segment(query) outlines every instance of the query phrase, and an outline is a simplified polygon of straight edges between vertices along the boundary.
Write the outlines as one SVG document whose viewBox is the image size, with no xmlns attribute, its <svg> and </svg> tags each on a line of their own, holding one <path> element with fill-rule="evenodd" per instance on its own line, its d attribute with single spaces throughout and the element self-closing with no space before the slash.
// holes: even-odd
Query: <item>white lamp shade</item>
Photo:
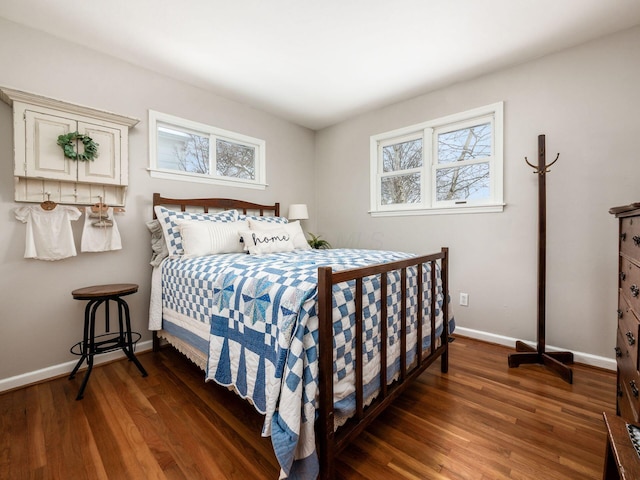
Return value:
<svg viewBox="0 0 640 480">
<path fill-rule="evenodd" d="M 301 220 L 309 218 L 308 213 L 307 204 L 293 204 L 289 208 L 288 220 Z"/>
</svg>

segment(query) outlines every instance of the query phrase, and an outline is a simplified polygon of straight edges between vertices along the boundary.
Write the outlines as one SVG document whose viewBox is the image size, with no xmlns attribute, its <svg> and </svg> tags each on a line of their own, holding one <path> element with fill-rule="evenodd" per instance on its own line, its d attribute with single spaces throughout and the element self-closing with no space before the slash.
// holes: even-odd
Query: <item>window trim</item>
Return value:
<svg viewBox="0 0 640 480">
<path fill-rule="evenodd" d="M 266 177 L 266 141 L 257 138 L 205 124 L 149 109 L 149 165 L 148 170 L 151 177 L 156 178 L 238 187 L 242 188 L 263 189 L 267 188 Z M 248 146 L 255 148 L 255 180 L 235 178 L 211 174 L 203 174 L 191 172 L 183 172 L 176 170 L 158 167 L 158 150 L 157 146 L 158 138 L 158 128 L 159 124 L 183 130 L 190 130 L 197 134 L 208 134 L 210 138 L 210 148 L 215 149 L 216 139 Z"/>
<path fill-rule="evenodd" d="M 503 138 L 504 120 L 503 116 L 504 102 L 492 104 L 379 134 L 370 137 L 370 213 L 373 217 L 389 216 L 503 212 L 505 205 L 503 201 Z M 491 117 L 493 122 L 492 134 L 493 154 L 489 161 L 490 175 L 490 189 L 491 197 L 485 201 L 476 201 L 462 205 L 453 203 L 448 205 L 441 202 L 434 206 L 433 191 L 435 187 L 435 172 L 438 167 L 437 160 L 437 143 L 433 138 L 440 131 L 454 130 L 467 126 L 482 123 L 486 117 Z M 408 138 L 412 135 L 423 135 L 423 155 L 421 203 L 381 205 L 381 179 L 389 173 L 383 176 L 381 146 L 399 139 Z"/>
</svg>

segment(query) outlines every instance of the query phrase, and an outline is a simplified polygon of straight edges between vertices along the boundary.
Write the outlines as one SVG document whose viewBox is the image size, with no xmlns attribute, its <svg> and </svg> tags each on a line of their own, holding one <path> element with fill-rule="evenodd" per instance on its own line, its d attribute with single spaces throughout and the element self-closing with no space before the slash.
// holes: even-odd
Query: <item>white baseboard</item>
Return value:
<svg viewBox="0 0 640 480">
<path fill-rule="evenodd" d="M 458 333 L 462 336 L 497 344 L 515 348 L 515 343 L 518 339 L 467 328 L 456 326 L 454 333 Z M 575 362 L 610 370 L 616 371 L 616 359 L 603 357 L 581 352 L 573 352 Z M 565 349 L 547 345 L 545 349 L 551 352 L 556 351 L 565 351 Z M 537 343 L 530 341 L 525 341 L 521 340 L 522 342 L 535 348 Z"/>
<path fill-rule="evenodd" d="M 78 360 L 72 361 L 19 375 L 0 380 L 0 392 L 22 387 L 49 379 L 69 374 L 76 364 Z M 94 356 L 94 366 L 121 358 L 125 358 L 125 354 L 121 350 L 102 354 Z M 141 342 L 137 342 L 135 350 L 137 354 L 152 349 L 152 340 Z M 86 369 L 86 362 L 83 368 Z"/>
<path fill-rule="evenodd" d="M 72 361 L 0 380 L 0 392 L 25 386 L 63 375 L 69 374 L 78 361 Z M 462 327 L 456 326 L 455 332 L 463 336 L 496 344 L 513 347 L 517 339 Z M 575 362 L 615 371 L 616 367 L 616 360 L 581 352 L 573 352 Z M 121 350 L 95 356 L 94 366 L 95 365 L 126 357 Z M 137 343 L 136 352 L 144 352 L 152 349 L 152 340 Z M 547 350 L 552 351 L 566 350 L 547 345 Z M 528 344 L 535 347 L 535 342 L 523 341 Z"/>
</svg>

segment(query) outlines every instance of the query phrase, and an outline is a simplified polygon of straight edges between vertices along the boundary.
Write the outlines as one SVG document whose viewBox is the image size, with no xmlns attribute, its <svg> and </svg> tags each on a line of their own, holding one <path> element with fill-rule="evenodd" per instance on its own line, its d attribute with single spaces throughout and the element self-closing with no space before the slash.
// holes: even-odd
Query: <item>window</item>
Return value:
<svg viewBox="0 0 640 480">
<path fill-rule="evenodd" d="M 149 117 L 150 172 L 153 177 L 238 186 L 243 187 L 264 189 L 266 185 L 265 164 L 265 141 L 150 110 Z"/>
<path fill-rule="evenodd" d="M 503 124 L 503 103 L 495 104 L 371 137 L 371 213 L 375 216 L 447 213 L 498 212 L 503 210 L 502 138 Z"/>
</svg>

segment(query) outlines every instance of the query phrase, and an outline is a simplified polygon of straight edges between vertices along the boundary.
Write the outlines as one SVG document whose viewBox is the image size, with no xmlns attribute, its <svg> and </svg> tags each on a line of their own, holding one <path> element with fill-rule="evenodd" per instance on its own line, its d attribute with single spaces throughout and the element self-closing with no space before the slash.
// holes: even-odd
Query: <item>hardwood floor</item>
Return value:
<svg viewBox="0 0 640 480">
<path fill-rule="evenodd" d="M 457 479 L 474 480 L 529 479 L 536 480 L 601 479 L 606 442 L 602 411 L 615 416 L 615 373 L 575 364 L 573 386 L 540 366 L 528 365 L 509 370 L 506 357 L 513 349 L 459 337 L 451 344 L 449 374 L 441 375 L 437 362 L 338 457 L 337 474 L 339 479 Z M 223 388 L 203 381 L 203 373 L 170 347 L 156 354 L 146 353 L 138 356 L 150 375 L 143 379 L 134 365 L 124 360 L 94 368 L 83 401 L 74 400 L 83 375 L 71 381 L 61 378 L 0 395 L 0 479 L 278 479 L 278 470 L 269 439 L 260 437 L 261 417 L 245 402 Z"/>
</svg>

